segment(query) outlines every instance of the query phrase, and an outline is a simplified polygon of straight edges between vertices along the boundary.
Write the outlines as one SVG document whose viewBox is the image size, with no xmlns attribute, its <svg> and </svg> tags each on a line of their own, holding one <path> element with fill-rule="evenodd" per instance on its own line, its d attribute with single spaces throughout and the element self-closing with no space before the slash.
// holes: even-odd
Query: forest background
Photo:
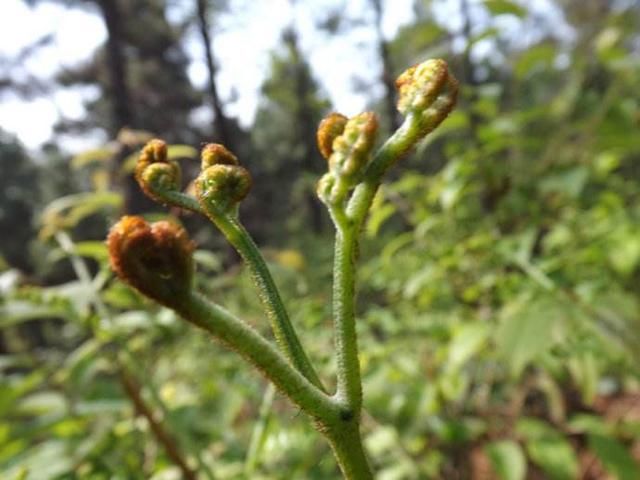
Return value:
<svg viewBox="0 0 640 480">
<path fill-rule="evenodd" d="M 377 197 L 365 231 L 360 261 L 358 311 L 366 413 L 363 423 L 366 446 L 381 479 L 640 479 L 640 93 L 640 2 L 633 0 L 418 0 L 410 1 L 76 0 L 3 1 L 0 12 L 23 11 L 24 24 L 5 14 L 1 22 L 17 32 L 15 46 L 3 27 L 0 90 L 0 478 L 208 478 L 337 478 L 337 467 L 328 450 L 294 409 L 233 355 L 114 280 L 106 262 L 105 234 L 123 211 L 163 219 L 168 214 L 144 198 L 131 178 L 132 160 L 149 137 L 163 137 L 187 174 L 197 170 L 197 150 L 203 142 L 222 142 L 242 159 L 255 184 L 240 213 L 273 269 L 303 341 L 324 378 L 333 376 L 330 301 L 332 226 L 313 190 L 326 166 L 315 145 L 316 125 L 331 110 L 352 115 L 365 108 L 378 112 L 384 134 L 398 127 L 393 79 L 408 66 L 428 58 L 445 58 L 462 86 L 457 108 L 442 126 L 401 163 Z M 171 210 L 197 240 L 198 287 L 260 329 L 265 326 L 248 277 L 215 230 L 195 217 Z M 97 44 L 85 58 L 60 63 L 62 38 Z M 48 12 L 62 12 L 58 18 L 75 18 L 70 30 L 31 28 Z"/>
</svg>

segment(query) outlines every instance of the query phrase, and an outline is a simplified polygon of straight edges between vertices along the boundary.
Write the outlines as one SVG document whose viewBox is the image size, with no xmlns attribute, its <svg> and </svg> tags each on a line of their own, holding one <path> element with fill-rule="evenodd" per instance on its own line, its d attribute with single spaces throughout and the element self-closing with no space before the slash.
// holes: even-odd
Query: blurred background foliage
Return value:
<svg viewBox="0 0 640 480">
<path fill-rule="evenodd" d="M 634 0 L 547 0 L 543 6 L 557 16 L 557 23 L 541 21 L 524 0 L 415 0 L 412 20 L 388 39 L 380 25 L 393 2 L 369 0 L 358 18 L 319 2 L 299 2 L 294 8 L 317 10 L 317 36 L 338 39 L 362 28 L 374 32 L 375 43 L 361 47 L 377 60 L 367 78 L 353 79 L 390 132 L 397 124 L 392 80 L 406 67 L 428 57 L 445 57 L 462 84 L 460 104 L 447 121 L 398 167 L 376 199 L 362 245 L 358 315 L 366 410 L 363 425 L 366 443 L 380 479 L 640 479 L 640 201 L 640 5 Z M 82 64 L 62 69 L 55 79 L 59 85 L 88 84 L 101 91 L 81 119 L 59 121 L 57 133 L 102 130 L 113 141 L 77 155 L 67 154 L 56 135 L 39 151 L 29 151 L 11 134 L 0 132 L 0 477 L 8 479 L 338 478 L 332 455 L 302 417 L 239 359 L 112 278 L 103 241 L 109 225 L 123 212 L 141 212 L 150 218 L 172 216 L 187 225 L 196 242 L 200 289 L 267 333 L 257 299 L 237 259 L 205 221 L 178 211 L 165 212 L 144 200 L 131 180 L 131 157 L 150 136 L 166 137 L 189 178 L 200 142 L 218 140 L 237 152 L 257 180 L 241 216 L 264 250 L 303 341 L 325 379 L 332 379 L 330 301 L 332 229 L 312 190 L 324 166 L 314 146 L 316 124 L 334 108 L 308 61 L 315 52 L 302 49 L 295 20 L 282 33 L 281 45 L 273 52 L 253 124 L 248 129 L 227 113 L 216 83 L 217 63 L 210 48 L 205 48 L 209 80 L 205 89 L 195 88 L 184 71 L 190 60 L 182 40 L 188 28 L 196 28 L 205 47 L 215 42 L 217 20 L 244 14 L 233 2 L 198 0 L 179 4 L 188 13 L 179 25 L 167 20 L 168 0 L 59 1 L 70 9 L 87 9 L 105 21 L 107 42 Z M 8 69 L 0 84 L 0 93 L 39 95 L 53 86 L 20 83 Z M 214 112 L 211 124 L 200 122 L 192 110 L 204 106 Z M 518 35 L 506 34 L 504 25 L 516 23 Z"/>
</svg>

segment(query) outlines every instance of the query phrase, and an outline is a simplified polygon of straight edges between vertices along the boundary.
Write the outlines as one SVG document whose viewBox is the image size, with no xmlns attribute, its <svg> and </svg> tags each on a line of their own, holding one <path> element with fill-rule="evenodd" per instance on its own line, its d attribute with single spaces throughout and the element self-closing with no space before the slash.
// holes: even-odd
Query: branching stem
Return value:
<svg viewBox="0 0 640 480">
<path fill-rule="evenodd" d="M 333 299 L 334 330 L 337 371 L 337 398 L 343 402 L 356 418 L 359 418 L 362 401 L 362 392 L 355 319 L 355 260 L 357 245 L 357 235 L 353 224 L 345 223 L 337 226 L 334 259 Z"/>
<path fill-rule="evenodd" d="M 178 313 L 191 323 L 204 330 L 236 352 L 260 371 L 284 394 L 295 404 L 312 417 L 318 430 L 325 435 L 332 447 L 345 478 L 349 480 L 368 480 L 373 478 L 363 447 L 359 431 L 359 418 L 337 398 L 331 397 L 309 381 L 297 370 L 292 367 L 277 349 L 249 326 L 222 308 L 208 301 L 196 293 L 191 293 L 176 309 Z"/>
<path fill-rule="evenodd" d="M 238 165 L 237 158 L 223 146 L 211 143 L 203 149 L 203 171 L 196 182 L 197 200 L 175 190 L 180 183 L 179 166 L 167 160 L 166 145 L 162 140 L 152 140 L 143 151 L 135 174 L 142 187 L 151 197 L 207 216 L 238 252 L 249 269 L 280 351 L 245 322 L 180 284 L 158 281 L 157 291 L 130 274 L 156 280 L 163 277 L 157 271 L 157 262 L 144 262 L 142 257 L 124 255 L 135 248 L 146 254 L 148 244 L 164 247 L 169 259 L 192 253 L 192 244 L 186 241 L 182 231 L 157 223 L 151 229 L 140 220 L 126 216 L 109 236 L 112 267 L 136 288 L 175 310 L 188 321 L 204 330 L 238 353 L 261 372 L 296 405 L 313 418 L 315 426 L 328 439 L 344 476 L 349 480 L 369 480 L 373 477 L 362 443 L 360 424 L 363 400 L 361 374 L 359 361 L 355 309 L 356 264 L 361 231 L 383 176 L 392 165 L 408 153 L 415 144 L 444 120 L 455 104 L 458 84 L 443 60 L 434 59 L 407 69 L 396 81 L 399 93 L 398 109 L 405 117 L 404 122 L 368 162 L 377 130 L 376 114 L 366 112 L 350 119 L 338 114 L 331 114 L 321 123 L 318 133 L 319 149 L 329 164 L 329 171 L 318 183 L 318 196 L 327 205 L 336 228 L 333 279 L 333 312 L 337 377 L 337 390 L 333 397 L 327 393 L 300 342 L 266 263 L 254 242 L 237 218 L 238 204 L 247 194 L 251 185 L 250 173 Z M 193 270 L 192 263 L 175 261 L 176 271 L 191 283 Z M 156 185 L 171 187 L 170 191 L 152 190 Z M 252 471 L 254 460 L 250 455 L 246 470 Z"/>
<path fill-rule="evenodd" d="M 237 352 L 259 370 L 298 406 L 313 417 L 318 418 L 326 418 L 338 415 L 338 408 L 329 396 L 309 381 L 297 370 L 293 368 L 277 349 L 251 327 L 221 307 L 208 301 L 198 293 L 192 291 L 175 310 L 191 323 L 206 331 L 226 345 Z"/>
<path fill-rule="evenodd" d="M 323 390 L 324 388 L 304 349 L 301 344 L 289 317 L 276 285 L 262 255 L 249 234 L 239 221 L 227 212 L 217 212 L 213 215 L 209 214 L 210 218 L 240 255 L 249 269 L 264 309 L 270 321 L 273 333 L 280 348 L 295 367 L 299 371 L 314 385 Z"/>
<path fill-rule="evenodd" d="M 379 148 L 371 162 L 366 169 L 361 183 L 355 190 L 347 206 L 346 214 L 360 230 L 370 208 L 385 172 L 396 162 L 410 151 L 414 144 L 419 133 L 419 125 L 414 115 L 408 115 L 398 130 Z"/>
</svg>

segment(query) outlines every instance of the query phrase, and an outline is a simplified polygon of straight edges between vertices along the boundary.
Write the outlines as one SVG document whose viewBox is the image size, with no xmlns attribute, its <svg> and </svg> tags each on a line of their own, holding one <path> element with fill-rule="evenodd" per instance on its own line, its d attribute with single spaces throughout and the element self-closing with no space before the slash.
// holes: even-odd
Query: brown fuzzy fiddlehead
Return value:
<svg viewBox="0 0 640 480">
<path fill-rule="evenodd" d="M 456 103 L 458 88 L 458 83 L 454 76 L 449 72 L 447 63 L 441 59 L 431 59 L 411 67 L 402 73 L 396 80 L 396 86 L 399 95 L 397 106 L 399 112 L 405 116 L 416 115 L 419 131 L 417 135 L 420 139 L 437 127 L 448 115 Z"/>
<path fill-rule="evenodd" d="M 352 187 L 358 182 L 364 169 L 371 157 L 371 152 L 377 135 L 378 123 L 376 115 L 371 112 L 364 112 L 349 119 L 340 114 L 332 113 L 323 120 L 318 129 L 317 137 L 319 150 L 328 161 L 329 171 L 320 181 L 317 188 L 317 192 L 321 200 L 328 205 L 336 205 L 343 201 Z"/>
<path fill-rule="evenodd" d="M 141 153 L 134 172 L 135 177 L 141 188 L 147 196 L 160 203 L 165 204 L 169 203 L 166 197 L 167 193 L 179 192 L 181 185 L 181 171 L 179 165 L 174 160 L 170 160 L 167 155 L 167 146 L 164 141 L 157 139 L 153 139 L 146 144 Z"/>
<path fill-rule="evenodd" d="M 107 240 L 110 262 L 112 268 L 119 278 L 145 295 L 166 306 L 175 308 L 191 291 L 194 268 L 192 256 L 194 245 L 183 228 L 169 221 L 161 221 L 150 224 L 139 216 L 125 216 L 111 228 Z"/>
</svg>

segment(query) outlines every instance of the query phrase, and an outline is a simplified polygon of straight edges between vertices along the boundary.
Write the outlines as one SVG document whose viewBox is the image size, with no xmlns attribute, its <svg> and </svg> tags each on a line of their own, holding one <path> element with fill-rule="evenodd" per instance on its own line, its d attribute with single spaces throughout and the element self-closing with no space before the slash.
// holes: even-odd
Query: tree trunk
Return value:
<svg viewBox="0 0 640 480">
<path fill-rule="evenodd" d="M 214 113 L 213 128 L 212 132 L 215 138 L 233 152 L 234 150 L 233 140 L 229 129 L 229 123 L 227 117 L 225 116 L 221 100 L 219 95 L 215 78 L 216 74 L 216 67 L 213 55 L 212 46 L 212 42 L 209 31 L 209 27 L 207 15 L 207 0 L 197 0 L 197 12 L 199 29 L 202 41 L 205 51 L 205 56 L 208 73 L 208 87 Z"/>
<path fill-rule="evenodd" d="M 127 77 L 126 61 L 123 52 L 122 29 L 121 31 L 122 20 L 117 0 L 97 0 L 104 20 L 108 35 L 107 42 L 107 57 L 111 99 L 112 99 L 112 114 L 110 136 L 114 139 L 120 129 L 126 126 L 133 127 L 133 114 L 126 77 Z"/>
<path fill-rule="evenodd" d="M 384 100 L 384 107 L 390 130 L 395 131 L 400 125 L 400 121 L 396 106 L 395 100 L 396 92 L 393 71 L 393 67 L 389 52 L 388 45 L 384 37 L 382 26 L 383 13 L 381 0 L 371 0 L 372 5 L 375 13 L 375 25 L 378 42 L 377 48 L 380 56 L 382 67 L 381 80 L 384 86 L 385 91 Z"/>
<path fill-rule="evenodd" d="M 301 166 L 303 171 L 308 172 L 316 171 L 318 167 L 314 141 L 317 127 L 309 101 L 313 93 L 307 66 L 305 65 L 300 52 L 297 40 L 297 34 L 292 27 L 285 38 L 291 52 L 294 63 L 295 89 L 297 101 L 295 115 L 298 141 L 303 147 L 303 162 Z M 305 199 L 310 216 L 312 230 L 316 233 L 321 233 L 323 226 L 323 214 L 321 205 L 314 192 L 307 192 Z"/>
<path fill-rule="evenodd" d="M 116 138 L 120 130 L 125 127 L 136 128 L 134 111 L 127 82 L 127 68 L 123 45 L 123 36 L 121 27 L 123 20 L 118 0 L 96 0 L 101 12 L 107 31 L 107 40 L 106 44 L 107 54 L 108 78 L 110 89 L 109 93 L 111 104 L 111 126 L 108 133 L 111 138 Z M 144 196 L 132 175 L 125 177 L 121 186 L 124 194 L 124 212 L 129 213 L 138 213 L 149 210 L 154 204 Z M 131 152 L 129 148 L 123 145 L 116 155 L 114 178 L 119 181 L 119 167 Z"/>
<path fill-rule="evenodd" d="M 477 99 L 476 89 L 479 84 L 471 56 L 471 41 L 472 37 L 471 26 L 471 16 L 468 0 L 460 0 L 460 9 L 463 21 L 462 32 L 466 45 L 462 57 L 462 74 L 460 79 L 462 84 L 471 87 L 466 97 L 467 113 L 469 117 L 469 123 L 470 135 L 468 139 L 477 151 L 480 147 L 478 131 L 482 121 L 481 116 L 474 110 L 473 106 Z M 484 191 L 481 197 L 481 204 L 485 212 L 489 213 L 493 212 L 510 188 L 509 179 L 501 173 L 500 166 L 488 158 L 481 157 L 477 160 L 482 165 L 481 169 L 484 186 Z"/>
</svg>

